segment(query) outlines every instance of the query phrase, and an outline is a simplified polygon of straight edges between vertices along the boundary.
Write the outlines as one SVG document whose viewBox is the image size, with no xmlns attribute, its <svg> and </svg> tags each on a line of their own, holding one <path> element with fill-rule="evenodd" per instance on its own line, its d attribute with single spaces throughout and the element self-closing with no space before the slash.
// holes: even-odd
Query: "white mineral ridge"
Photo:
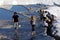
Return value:
<svg viewBox="0 0 60 40">
<path fill-rule="evenodd" d="M 34 4 L 41 3 L 42 4 L 46 4 L 53 5 L 53 1 L 54 2 L 58 4 L 60 4 L 60 0 L 0 0 L 0 4 L 3 5 L 10 5 L 8 4 L 13 5 L 23 5 Z"/>
</svg>

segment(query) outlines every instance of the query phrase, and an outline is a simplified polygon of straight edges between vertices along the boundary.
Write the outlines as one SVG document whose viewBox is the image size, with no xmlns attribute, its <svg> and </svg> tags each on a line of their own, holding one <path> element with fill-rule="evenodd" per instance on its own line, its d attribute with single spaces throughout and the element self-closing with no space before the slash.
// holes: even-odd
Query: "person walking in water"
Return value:
<svg viewBox="0 0 60 40">
<path fill-rule="evenodd" d="M 35 16 L 31 16 L 31 21 L 32 31 L 32 35 L 35 35 L 35 32 L 36 20 Z"/>
<path fill-rule="evenodd" d="M 46 18 L 44 18 L 43 23 L 43 25 L 45 29 L 44 33 L 46 34 L 44 35 L 47 35 L 47 31 L 48 23 L 46 22 Z"/>
<path fill-rule="evenodd" d="M 16 30 L 17 28 L 18 30 L 19 22 L 19 15 L 18 17 L 17 12 L 14 12 L 14 15 L 12 16 L 12 20 L 14 24 L 13 24 Z"/>
<path fill-rule="evenodd" d="M 19 22 L 19 15 L 18 17 L 17 12 L 14 12 L 14 15 L 12 17 L 13 25 L 15 29 L 14 32 L 15 32 L 14 36 L 14 40 L 19 40 L 18 32 Z"/>
</svg>

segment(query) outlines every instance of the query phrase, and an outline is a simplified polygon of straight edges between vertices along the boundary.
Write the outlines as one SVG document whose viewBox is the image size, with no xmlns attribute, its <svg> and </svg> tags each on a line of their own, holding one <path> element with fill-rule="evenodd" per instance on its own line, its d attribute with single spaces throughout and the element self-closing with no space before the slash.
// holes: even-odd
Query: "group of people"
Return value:
<svg viewBox="0 0 60 40">
<path fill-rule="evenodd" d="M 48 34 L 47 35 L 51 36 L 52 35 L 52 31 L 51 28 L 53 27 L 52 23 L 54 20 L 54 15 L 50 14 L 48 11 L 40 10 L 40 17 L 42 22 L 43 20 L 43 26 L 47 29 L 44 31 Z"/>
<path fill-rule="evenodd" d="M 51 28 L 53 27 L 53 24 L 52 24 L 54 20 L 54 15 L 50 14 L 48 11 L 40 10 L 40 21 L 44 22 L 42 24 L 43 27 L 45 27 L 45 31 L 46 35 L 52 36 L 52 32 Z M 20 23 L 19 16 L 18 17 L 17 12 L 14 12 L 14 15 L 12 17 L 14 25 L 14 28 L 17 29 L 18 29 Z M 30 25 L 31 23 L 32 29 L 32 36 L 34 36 L 36 32 L 35 31 L 36 21 L 36 17 L 35 16 L 31 16 Z"/>
<path fill-rule="evenodd" d="M 15 29 L 18 29 L 20 23 L 19 16 L 18 17 L 17 12 L 14 12 L 14 15 L 12 17 L 13 25 Z M 35 30 L 36 20 L 35 16 L 31 16 L 31 20 L 30 23 L 32 27 L 32 35 L 34 35 L 35 34 Z"/>
<path fill-rule="evenodd" d="M 60 40 L 60 37 L 58 35 L 54 35 L 59 31 L 55 30 L 55 33 L 53 35 L 54 30 L 53 32 L 53 28 L 57 29 L 56 28 L 56 26 L 54 26 L 54 22 L 58 20 L 56 20 L 56 16 L 54 16 L 54 15 L 49 13 L 48 11 L 40 10 L 40 17 L 41 21 L 43 21 L 42 25 L 43 23 L 43 27 L 45 27 L 45 31 L 46 35 L 48 35 L 55 38 L 55 40 Z"/>
</svg>

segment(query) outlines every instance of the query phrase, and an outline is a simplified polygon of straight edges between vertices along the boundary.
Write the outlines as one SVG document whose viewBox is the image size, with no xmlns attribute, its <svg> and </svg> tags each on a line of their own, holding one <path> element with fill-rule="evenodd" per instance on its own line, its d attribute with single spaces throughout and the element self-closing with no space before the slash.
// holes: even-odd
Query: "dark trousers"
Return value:
<svg viewBox="0 0 60 40">
<path fill-rule="evenodd" d="M 54 36 L 55 40 L 60 40 L 60 37 L 56 36 Z"/>
<path fill-rule="evenodd" d="M 51 31 L 52 26 L 50 24 L 47 28 L 47 35 L 52 36 L 52 29 Z"/>
<path fill-rule="evenodd" d="M 35 31 L 35 25 L 32 25 L 32 31 Z"/>
<path fill-rule="evenodd" d="M 51 30 L 48 26 L 47 29 L 47 35 L 51 36 L 52 32 L 51 34 Z"/>
</svg>

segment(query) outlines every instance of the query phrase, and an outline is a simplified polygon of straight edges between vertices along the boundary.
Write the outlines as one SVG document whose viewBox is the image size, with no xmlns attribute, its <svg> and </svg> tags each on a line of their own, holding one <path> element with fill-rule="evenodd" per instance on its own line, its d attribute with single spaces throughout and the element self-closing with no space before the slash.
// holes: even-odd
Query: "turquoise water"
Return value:
<svg viewBox="0 0 60 40">
<path fill-rule="evenodd" d="M 39 13 L 38 12 L 33 12 L 32 14 L 29 12 L 29 10 L 28 10 L 29 7 L 32 7 L 32 8 L 37 8 L 37 5 L 29 5 L 29 6 L 14 6 L 10 9 L 10 11 L 0 8 L 0 20 L 11 20 L 12 18 L 13 13 L 15 10 L 16 12 L 27 12 L 28 14 L 25 14 L 29 16 L 35 15 L 37 17 L 39 16 Z M 30 24 L 29 18 L 21 14 L 18 14 L 20 18 L 20 20 L 23 21 L 21 22 L 21 28 L 18 29 L 18 32 L 19 32 L 19 38 L 20 40 L 30 40 L 32 36 L 31 36 L 31 25 Z M 44 31 L 45 29 L 43 29 L 43 27 L 41 27 L 41 24 L 39 24 L 40 21 L 39 21 L 39 18 L 37 18 L 37 24 L 36 27 L 35 26 L 36 34 L 37 36 L 34 38 L 34 40 L 53 40 L 53 38 L 49 36 L 42 35 L 44 34 Z M 6 29 L 2 29 L 2 28 L 0 28 L 0 33 L 7 36 L 10 36 L 11 39 L 14 39 L 14 28 L 13 27 L 9 29 L 6 28 Z M 24 19 L 24 18 L 27 18 L 27 19 Z M 40 34 L 40 33 L 43 33 L 43 34 Z M 24 21 L 26 21 L 24 22 Z M 39 34 L 40 34 L 40 35 Z"/>
<path fill-rule="evenodd" d="M 29 6 L 11 6 L 13 7 L 9 10 L 11 11 L 1 8 L 0 9 L 0 20 L 11 20 L 12 18 L 12 14 L 13 16 L 14 11 L 19 12 L 27 12 L 29 17 L 29 14 L 30 16 L 35 14 L 36 16 L 37 14 L 34 13 L 30 14 L 29 10 L 28 11 Z M 24 16 L 20 14 L 21 15 L 17 14 L 19 15 L 21 19 L 25 17 L 26 16 Z M 33 9 L 33 7 L 35 8 L 37 7 L 31 6 Z"/>
</svg>

